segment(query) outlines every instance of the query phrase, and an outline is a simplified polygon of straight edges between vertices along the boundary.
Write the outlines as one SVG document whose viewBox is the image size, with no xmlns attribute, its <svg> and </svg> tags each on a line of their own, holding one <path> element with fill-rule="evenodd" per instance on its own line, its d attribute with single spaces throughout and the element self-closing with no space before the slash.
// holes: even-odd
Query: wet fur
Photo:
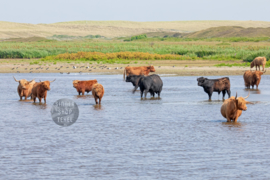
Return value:
<svg viewBox="0 0 270 180">
<path fill-rule="evenodd" d="M 101 104 L 101 101 L 104 94 L 104 87 L 100 84 L 97 83 L 93 85 L 92 90 L 92 95 L 94 96 L 96 104 Z M 99 103 L 98 101 L 99 99 Z"/>
</svg>

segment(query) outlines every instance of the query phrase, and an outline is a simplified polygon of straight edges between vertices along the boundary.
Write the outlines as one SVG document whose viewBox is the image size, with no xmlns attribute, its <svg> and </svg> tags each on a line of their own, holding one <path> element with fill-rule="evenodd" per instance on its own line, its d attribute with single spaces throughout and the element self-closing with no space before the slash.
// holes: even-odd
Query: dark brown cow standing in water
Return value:
<svg viewBox="0 0 270 180">
<path fill-rule="evenodd" d="M 149 75 L 150 72 L 155 72 L 155 70 L 154 66 L 142 66 L 138 67 L 126 67 L 124 70 L 124 72 L 123 77 L 125 81 L 125 74 L 126 76 L 131 75 L 145 75 L 145 76 Z"/>
<path fill-rule="evenodd" d="M 261 80 L 261 75 L 263 75 L 266 71 L 265 72 L 257 71 L 246 71 L 243 76 L 245 83 L 245 87 L 249 89 L 251 85 L 253 89 L 256 84 L 256 86 L 257 90 Z"/>
<path fill-rule="evenodd" d="M 37 82 L 34 81 L 34 79 L 30 81 L 25 80 L 27 79 L 16 80 L 16 79 L 13 75 L 14 80 L 17 82 L 19 82 L 19 84 L 17 88 L 17 91 L 20 97 L 20 100 L 22 100 L 22 97 L 25 97 L 25 101 L 28 97 L 31 97 L 33 85 Z"/>
<path fill-rule="evenodd" d="M 34 84 L 34 86 L 32 90 L 32 98 L 34 101 L 35 103 L 37 97 L 38 98 L 40 103 L 43 97 L 44 98 L 44 102 L 46 103 L 47 91 L 51 90 L 50 89 L 50 83 L 54 82 L 55 80 L 51 81 L 45 81 L 39 82 Z"/>
<path fill-rule="evenodd" d="M 93 85 L 92 91 L 92 95 L 94 96 L 96 104 L 97 104 L 101 104 L 101 100 L 104 94 L 104 87 L 100 84 L 97 83 Z M 99 103 L 98 103 L 98 99 L 99 99 Z"/>
<path fill-rule="evenodd" d="M 223 95 L 223 100 L 227 91 L 227 93 L 229 98 L 231 93 L 230 88 L 230 79 L 227 77 L 225 77 L 217 79 L 210 79 L 202 77 L 198 78 L 197 77 L 198 85 L 203 87 L 205 92 L 208 94 L 209 98 L 210 101 L 213 92 L 218 92 L 219 95 L 220 93 L 221 91 Z"/>
<path fill-rule="evenodd" d="M 74 80 L 73 83 L 73 87 L 76 88 L 77 92 L 78 92 L 80 96 L 81 92 L 83 96 L 86 91 L 88 93 L 92 91 L 92 86 L 97 83 L 97 81 L 95 78 L 94 80 L 82 81 L 78 80 Z"/>
</svg>

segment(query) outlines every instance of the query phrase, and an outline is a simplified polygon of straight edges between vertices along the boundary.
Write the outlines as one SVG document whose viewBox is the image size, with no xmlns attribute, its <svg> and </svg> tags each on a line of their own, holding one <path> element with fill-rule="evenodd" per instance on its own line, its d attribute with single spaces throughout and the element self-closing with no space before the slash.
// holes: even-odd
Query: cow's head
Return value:
<svg viewBox="0 0 270 180">
<path fill-rule="evenodd" d="M 135 79 L 139 79 L 137 78 L 141 76 L 133 75 L 128 75 L 126 78 L 126 82 L 134 82 L 137 80 Z"/>
<path fill-rule="evenodd" d="M 262 75 L 267 71 L 262 72 L 260 71 L 256 71 L 253 73 L 253 77 L 257 80 L 260 80 L 261 79 L 261 75 Z"/>
<path fill-rule="evenodd" d="M 197 78 L 198 84 L 198 86 L 203 86 L 203 85 L 205 81 L 206 79 L 207 81 L 207 78 L 201 77 L 199 78 Z"/>
<path fill-rule="evenodd" d="M 17 82 L 19 82 L 19 84 L 22 88 L 23 89 L 27 89 L 28 88 L 30 83 L 34 83 L 35 82 L 34 79 L 30 81 L 25 80 L 27 79 L 16 80 L 16 79 L 13 75 L 14 80 Z"/>
<path fill-rule="evenodd" d="M 77 88 L 78 82 L 81 80 L 74 80 L 73 83 L 73 87 L 76 88 Z"/>
<path fill-rule="evenodd" d="M 153 67 L 152 65 L 147 67 L 150 71 L 151 72 L 155 72 L 155 70 L 154 66 Z"/>
<path fill-rule="evenodd" d="M 253 104 L 245 100 L 246 99 L 249 97 L 250 93 L 250 91 L 247 97 L 238 97 L 237 99 L 237 92 L 235 98 L 235 99 L 237 107 L 238 110 L 242 110 L 246 111 L 247 109 L 246 103 L 247 104 Z"/>
<path fill-rule="evenodd" d="M 253 68 L 254 66 L 254 61 L 252 61 L 250 65 L 250 68 Z"/>
<path fill-rule="evenodd" d="M 52 81 L 41 81 L 41 85 L 44 89 L 49 91 L 50 89 L 50 83 L 54 82 L 56 79 Z"/>
</svg>

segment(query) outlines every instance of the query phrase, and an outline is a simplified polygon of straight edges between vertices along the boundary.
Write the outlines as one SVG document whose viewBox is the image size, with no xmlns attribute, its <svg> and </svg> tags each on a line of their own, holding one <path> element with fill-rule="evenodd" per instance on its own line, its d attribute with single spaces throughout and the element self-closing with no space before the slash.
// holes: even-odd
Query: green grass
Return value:
<svg viewBox="0 0 270 180">
<path fill-rule="evenodd" d="M 233 64 L 226 63 L 222 63 L 214 65 L 214 66 L 219 67 L 250 67 L 250 63 L 249 62 L 245 62 L 243 63 L 231 63 Z M 266 67 L 270 67 L 270 61 L 267 61 L 266 65 L 264 66 Z"/>
<path fill-rule="evenodd" d="M 156 42 L 152 43 L 141 41 L 122 42 L 116 41 L 91 41 L 53 41 L 45 42 L 47 41 L 37 42 L 0 42 L 0 58 L 8 59 L 11 58 L 44 58 L 48 56 L 52 56 L 65 53 L 76 53 L 81 51 L 88 52 L 100 52 L 104 53 L 121 52 L 147 52 L 153 54 L 175 54 L 182 55 L 184 60 L 220 60 L 224 61 L 239 60 L 243 60 L 248 62 L 252 61 L 255 57 L 260 56 L 265 56 L 269 61 L 270 57 L 270 46 L 250 45 L 237 46 L 235 45 L 229 45 L 224 41 L 217 45 L 216 41 L 210 44 L 212 45 L 204 44 L 206 45 L 183 44 L 171 43 Z"/>
</svg>

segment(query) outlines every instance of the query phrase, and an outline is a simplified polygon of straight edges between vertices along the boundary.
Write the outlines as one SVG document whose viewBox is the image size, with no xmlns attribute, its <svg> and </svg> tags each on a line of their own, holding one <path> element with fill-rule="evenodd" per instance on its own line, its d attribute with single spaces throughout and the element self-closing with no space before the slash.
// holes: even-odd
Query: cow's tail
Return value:
<svg viewBox="0 0 270 180">
<path fill-rule="evenodd" d="M 126 69 L 124 69 L 123 78 L 124 81 L 125 79 Z"/>
</svg>

